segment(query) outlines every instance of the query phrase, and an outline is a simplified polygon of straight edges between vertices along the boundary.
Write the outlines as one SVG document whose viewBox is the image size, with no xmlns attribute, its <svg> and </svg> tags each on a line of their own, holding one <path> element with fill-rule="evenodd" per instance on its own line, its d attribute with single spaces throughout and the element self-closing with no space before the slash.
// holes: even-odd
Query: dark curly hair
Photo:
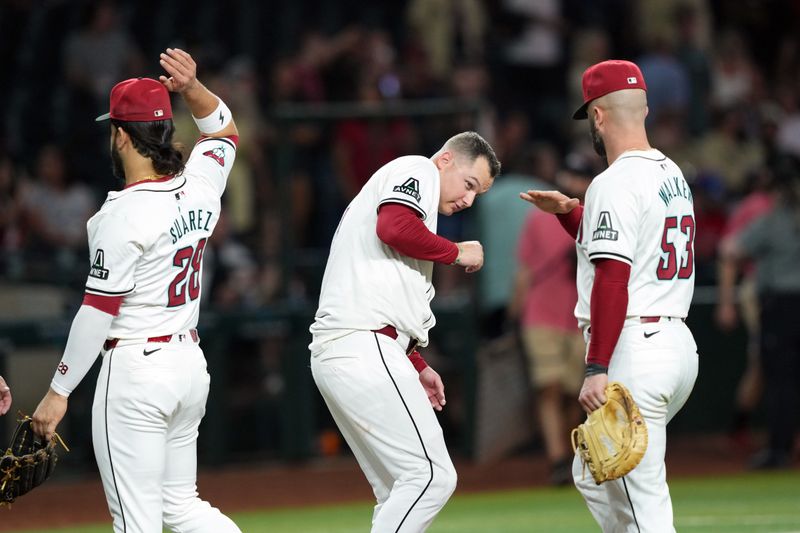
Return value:
<svg viewBox="0 0 800 533">
<path fill-rule="evenodd" d="M 112 119 L 111 123 L 117 128 L 122 128 L 131 138 L 134 147 L 139 154 L 150 159 L 156 172 L 162 175 L 175 175 L 183 171 L 185 163 L 180 147 L 172 142 L 175 128 L 172 120 L 167 120 L 144 122 L 127 122 Z"/>
</svg>

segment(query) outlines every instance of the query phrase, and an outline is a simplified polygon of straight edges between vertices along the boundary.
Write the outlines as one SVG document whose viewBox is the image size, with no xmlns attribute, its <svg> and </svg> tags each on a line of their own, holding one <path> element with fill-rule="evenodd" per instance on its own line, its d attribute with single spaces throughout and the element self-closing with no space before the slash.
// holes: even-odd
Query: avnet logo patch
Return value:
<svg viewBox="0 0 800 533">
<path fill-rule="evenodd" d="M 421 196 L 419 192 L 419 183 L 417 179 L 410 177 L 402 185 L 398 185 L 393 188 L 393 192 L 399 192 L 410 196 L 414 198 L 419 202 L 421 200 Z"/>
<path fill-rule="evenodd" d="M 614 230 L 609 211 L 604 211 L 600 213 L 597 226 L 592 235 L 592 241 L 603 240 L 611 240 L 615 241 L 618 240 L 618 231 Z"/>
</svg>

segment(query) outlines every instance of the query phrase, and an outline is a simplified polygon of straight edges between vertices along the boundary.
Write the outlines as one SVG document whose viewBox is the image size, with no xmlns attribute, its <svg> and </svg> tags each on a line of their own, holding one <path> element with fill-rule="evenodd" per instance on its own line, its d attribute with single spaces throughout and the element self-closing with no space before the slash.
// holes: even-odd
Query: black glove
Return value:
<svg viewBox="0 0 800 533">
<path fill-rule="evenodd" d="M 31 418 L 26 416 L 19 420 L 17 427 L 14 433 L 9 447 L 0 459 L 0 506 L 11 503 L 17 498 L 29 492 L 46 481 L 52 473 L 58 458 L 56 451 L 57 441 L 68 451 L 63 442 L 57 434 L 48 442 L 31 430 Z"/>
</svg>

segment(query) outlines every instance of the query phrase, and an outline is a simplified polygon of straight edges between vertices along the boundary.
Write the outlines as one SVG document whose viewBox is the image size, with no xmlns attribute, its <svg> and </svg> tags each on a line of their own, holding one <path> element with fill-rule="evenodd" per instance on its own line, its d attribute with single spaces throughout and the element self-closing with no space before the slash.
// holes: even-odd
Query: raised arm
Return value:
<svg viewBox="0 0 800 533">
<path fill-rule="evenodd" d="M 239 135 L 230 111 L 222 100 L 206 88 L 196 77 L 196 64 L 190 54 L 180 49 L 167 48 L 165 52 L 160 54 L 160 63 L 169 76 L 159 76 L 159 80 L 169 91 L 179 93 L 186 103 L 202 134 L 208 137 L 226 137 Z"/>
</svg>

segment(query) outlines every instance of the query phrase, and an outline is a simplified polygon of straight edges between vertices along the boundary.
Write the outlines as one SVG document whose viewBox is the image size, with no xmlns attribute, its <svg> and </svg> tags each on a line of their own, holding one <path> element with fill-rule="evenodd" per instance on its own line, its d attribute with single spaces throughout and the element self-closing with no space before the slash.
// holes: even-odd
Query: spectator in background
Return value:
<svg viewBox="0 0 800 533">
<path fill-rule="evenodd" d="M 19 195 L 17 178 L 13 161 L 6 153 L 0 151 L 0 272 L 12 279 L 20 274 L 21 267 L 19 253 L 22 244 Z"/>
<path fill-rule="evenodd" d="M 333 158 L 334 172 L 339 184 L 339 192 L 345 204 L 355 197 L 372 174 L 383 165 L 405 153 L 412 153 L 417 149 L 412 125 L 409 119 L 403 116 L 380 118 L 351 118 L 337 122 L 333 129 Z M 366 108 L 374 107 L 401 96 L 401 87 L 394 62 L 396 54 L 385 32 L 375 32 L 364 34 L 363 61 L 358 75 L 356 100 Z"/>
<path fill-rule="evenodd" d="M 777 134 L 775 139 L 777 148 L 794 155 L 800 158 L 800 107 L 798 104 L 798 96 L 797 92 L 798 88 L 790 85 L 785 85 L 778 88 L 777 95 L 780 106 L 779 113 L 781 117 L 778 126 Z"/>
<path fill-rule="evenodd" d="M 717 249 L 725 228 L 727 218 L 725 188 L 719 176 L 708 173 L 702 173 L 694 177 L 692 184 L 693 199 L 697 232 L 694 241 L 694 255 L 696 283 L 703 284 L 713 284 L 716 277 L 716 269 Z"/>
<path fill-rule="evenodd" d="M 601 61 L 611 56 L 611 45 L 608 32 L 600 28 L 590 28 L 576 31 L 572 40 L 572 53 L 567 66 L 567 84 L 569 108 L 578 108 L 583 102 L 583 95 L 581 81 L 582 74 L 588 67 Z M 585 128 L 576 122 L 571 125 L 571 138 L 585 138 Z"/>
<path fill-rule="evenodd" d="M 696 7 L 688 3 L 679 5 L 674 12 L 674 20 L 677 25 L 678 37 L 676 56 L 686 73 L 688 81 L 689 90 L 686 114 L 684 118 L 687 131 L 691 136 L 696 137 L 702 135 L 708 127 L 710 121 L 708 108 L 710 103 L 711 83 L 711 60 L 707 51 L 708 31 L 703 31 L 702 18 Z"/>
<path fill-rule="evenodd" d="M 735 107 L 730 109 L 718 110 L 715 114 L 715 127 L 699 140 L 693 159 L 699 170 L 720 176 L 725 184 L 726 193 L 730 194 L 732 198 L 740 197 L 745 191 L 748 175 L 764 163 L 764 150 L 759 141 L 750 137 L 745 127 L 745 109 L 741 107 Z"/>
<path fill-rule="evenodd" d="M 718 264 L 718 301 L 715 311 L 715 320 L 720 329 L 726 332 L 732 331 L 737 324 L 737 302 L 739 315 L 747 333 L 746 366 L 737 386 L 734 416 L 730 429 L 730 436 L 735 444 L 746 450 L 750 450 L 751 442 L 749 431 L 752 415 L 761 400 L 763 385 L 763 375 L 760 358 L 760 317 L 755 266 L 752 260 L 743 260 L 740 265 L 741 281 L 737 291 L 736 284 L 736 270 L 728 259 L 723 257 Z M 775 200 L 771 185 L 771 173 L 766 168 L 755 175 L 754 189 L 735 206 L 727 222 L 721 241 L 734 239 L 756 220 L 772 210 Z"/>
<path fill-rule="evenodd" d="M 142 72 L 144 61 L 137 46 L 125 27 L 119 24 L 118 9 L 112 1 L 102 1 L 88 4 L 86 8 L 86 23 L 79 32 L 70 36 L 64 46 L 64 59 L 66 79 L 74 89 L 91 95 L 99 109 L 106 108 L 109 91 L 116 81 Z"/>
<path fill-rule="evenodd" d="M 85 117 L 99 114 L 108 108 L 108 94 L 113 84 L 118 80 L 144 74 L 144 59 L 126 25 L 119 23 L 121 8 L 111 1 L 83 2 L 85 22 L 79 30 L 67 36 L 63 44 L 63 77 L 66 82 L 66 99 L 68 103 L 54 119 L 62 124 L 59 130 L 65 132 L 64 142 L 70 149 L 70 166 L 88 183 L 99 191 L 107 191 L 108 183 L 103 179 L 107 174 L 105 129 L 97 127 L 75 127 L 76 124 L 84 124 Z"/>
<path fill-rule="evenodd" d="M 491 195 L 486 195 L 475 206 L 479 240 L 485 245 L 484 266 L 478 280 L 478 302 L 481 321 L 481 333 L 488 338 L 495 338 L 503 334 L 509 325 L 507 319 L 507 307 L 512 295 L 514 274 L 516 270 L 515 252 L 520 232 L 529 209 L 525 204 L 519 206 L 517 200 L 520 190 L 553 188 L 553 181 L 545 181 L 533 173 L 530 150 L 528 145 L 528 164 L 521 164 L 521 155 L 516 162 L 519 166 L 510 168 L 509 172 L 501 174 L 496 178 Z M 502 127 L 499 133 L 498 153 L 502 153 L 504 157 L 510 156 L 509 146 L 503 143 L 516 134 L 505 134 Z M 518 127 L 510 124 L 508 128 L 516 129 Z M 527 148 L 520 145 L 520 150 Z"/>
<path fill-rule="evenodd" d="M 209 75 L 208 88 L 226 102 L 232 112 L 237 117 L 237 127 L 240 132 L 240 143 L 237 147 L 237 164 L 232 168 L 228 178 L 224 199 L 224 204 L 227 211 L 229 231 L 238 236 L 248 235 L 257 227 L 257 208 L 259 198 L 256 192 L 258 180 L 267 173 L 264 153 L 265 149 L 266 125 L 257 97 L 258 83 L 252 63 L 246 57 L 239 57 L 230 61 L 223 67 L 220 75 Z M 192 148 L 197 140 L 193 119 L 185 104 L 180 100 L 175 104 L 173 121 L 176 125 L 176 141 L 187 147 Z"/>
<path fill-rule="evenodd" d="M 716 53 L 712 66 L 712 104 L 715 110 L 722 110 L 750 103 L 759 79 L 759 71 L 753 64 L 743 36 L 736 31 L 729 29 L 721 34 L 717 43 Z"/>
<path fill-rule="evenodd" d="M 210 238 L 204 252 L 203 261 L 203 288 L 210 296 L 208 303 L 220 311 L 244 308 L 253 308 L 260 303 L 258 287 L 258 266 L 250 250 L 234 237 L 227 212 L 222 210 L 214 232 Z"/>
<path fill-rule="evenodd" d="M 646 53 L 637 61 L 644 77 L 648 80 L 648 112 L 646 123 L 650 127 L 665 113 L 677 114 L 682 119 L 686 116 L 690 95 L 689 77 L 683 65 L 677 58 L 670 38 L 663 35 L 653 38 Z"/>
<path fill-rule="evenodd" d="M 39 153 L 33 180 L 23 187 L 21 200 L 22 214 L 25 223 L 27 247 L 35 259 L 47 257 L 52 279 L 71 280 L 74 267 L 85 265 L 86 236 L 86 223 L 97 207 L 95 200 L 89 188 L 81 183 L 76 183 L 67 166 L 64 153 L 59 146 L 51 144 L 43 147 Z"/>
<path fill-rule="evenodd" d="M 771 211 L 722 243 L 722 270 L 727 271 L 727 281 L 737 278 L 739 262 L 747 257 L 754 262 L 761 315 L 760 348 L 763 373 L 769 438 L 766 447 L 752 459 L 750 466 L 758 469 L 787 468 L 791 465 L 794 442 L 800 413 L 800 331 L 797 327 L 797 310 L 800 306 L 800 244 L 800 163 L 794 156 L 785 156 L 772 163 L 773 174 L 779 193 L 778 200 Z M 730 288 L 725 299 L 731 301 Z"/>
<path fill-rule="evenodd" d="M 484 42 L 488 19 L 484 3 L 480 0 L 412 0 L 408 3 L 407 12 L 408 24 L 413 43 L 420 47 L 432 74 L 437 80 L 443 80 L 449 77 L 455 65 L 465 62 L 476 62 L 482 60 L 484 55 Z"/>
<path fill-rule="evenodd" d="M 577 425 L 581 418 L 580 406 L 574 400 L 582 385 L 584 371 L 585 343 L 574 316 L 574 308 L 577 301 L 575 241 L 562 230 L 557 218 L 534 208 L 529 212 L 518 240 L 518 269 L 510 297 L 509 314 L 520 323 L 523 344 L 529 365 L 530 379 L 536 394 L 535 401 L 547 458 L 550 466 L 550 482 L 554 485 L 572 484 L 572 464 L 573 454 L 567 438 L 569 429 Z M 593 170 L 588 161 L 575 152 L 566 157 L 564 168 L 558 173 L 556 184 L 565 194 L 582 200 L 593 176 Z"/>
<path fill-rule="evenodd" d="M 503 0 L 502 4 L 507 18 L 513 21 L 517 31 L 508 41 L 503 51 L 504 71 L 495 81 L 501 88 L 501 93 L 515 105 L 524 105 L 536 130 L 534 134 L 541 137 L 559 135 L 564 128 L 562 117 L 566 103 L 565 52 L 565 36 L 567 25 L 562 16 L 562 0 Z"/>
</svg>

